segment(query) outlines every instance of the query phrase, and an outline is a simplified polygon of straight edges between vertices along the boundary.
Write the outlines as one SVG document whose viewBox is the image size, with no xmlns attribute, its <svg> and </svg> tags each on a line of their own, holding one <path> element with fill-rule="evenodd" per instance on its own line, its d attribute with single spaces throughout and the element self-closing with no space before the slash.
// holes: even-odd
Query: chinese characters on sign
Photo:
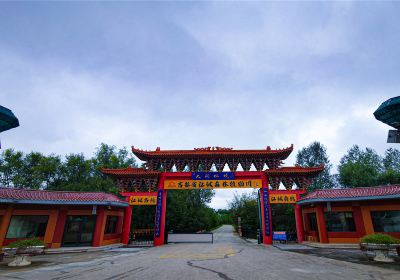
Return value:
<svg viewBox="0 0 400 280">
<path fill-rule="evenodd" d="M 159 190 L 157 196 L 156 212 L 155 223 L 155 236 L 158 237 L 160 236 L 161 226 L 162 207 L 163 191 L 164 190 Z"/>
<path fill-rule="evenodd" d="M 298 201 L 297 200 L 296 194 L 270 194 L 269 199 L 270 203 L 273 204 L 294 204 Z"/>
<path fill-rule="evenodd" d="M 129 204 L 132 205 L 156 205 L 157 199 L 157 197 L 155 196 L 130 196 L 129 200 Z"/>
<path fill-rule="evenodd" d="M 192 180 L 234 180 L 235 178 L 234 173 L 232 172 L 192 172 Z"/>
<path fill-rule="evenodd" d="M 265 234 L 266 236 L 270 236 L 270 224 L 269 207 L 270 207 L 269 202 L 269 194 L 267 189 L 261 189 L 262 195 L 263 195 L 264 211 L 265 229 Z"/>
<path fill-rule="evenodd" d="M 184 189 L 182 190 L 189 189 L 217 189 L 217 188 L 221 189 L 228 188 L 262 188 L 262 183 L 261 179 L 256 179 L 242 180 L 238 179 L 236 180 L 201 180 L 197 181 L 193 180 L 165 180 L 164 185 L 164 189 Z"/>
</svg>

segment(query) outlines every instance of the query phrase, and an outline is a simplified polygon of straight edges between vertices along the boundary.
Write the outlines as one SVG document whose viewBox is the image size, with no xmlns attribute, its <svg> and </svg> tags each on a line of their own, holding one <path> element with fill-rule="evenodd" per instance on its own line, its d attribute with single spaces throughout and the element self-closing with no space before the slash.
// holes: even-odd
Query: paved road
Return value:
<svg viewBox="0 0 400 280">
<path fill-rule="evenodd" d="M 123 249 L 107 253 L 102 253 L 91 259 L 83 261 L 82 258 L 76 262 L 64 263 L 36 268 L 28 271 L 0 273 L 0 279 L 47 279 L 58 280 L 81 279 L 111 280 L 134 279 L 223 279 L 227 280 L 234 279 L 287 279 L 291 280 L 298 279 L 322 279 L 326 280 L 335 279 L 394 279 L 399 280 L 398 271 L 307 255 L 283 251 L 275 247 L 258 245 L 244 241 L 233 234 L 231 226 L 223 226 L 215 231 L 215 244 L 174 244 L 142 250 Z"/>
</svg>

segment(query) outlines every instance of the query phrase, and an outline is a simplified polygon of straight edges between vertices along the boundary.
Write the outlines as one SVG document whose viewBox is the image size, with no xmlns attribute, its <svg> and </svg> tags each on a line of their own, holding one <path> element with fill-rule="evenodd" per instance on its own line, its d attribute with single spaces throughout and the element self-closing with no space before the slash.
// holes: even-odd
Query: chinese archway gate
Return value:
<svg viewBox="0 0 400 280">
<path fill-rule="evenodd" d="M 132 152 L 141 160 L 145 162 L 145 168 L 102 169 L 102 172 L 115 180 L 121 194 L 130 202 L 130 206 L 126 208 L 122 236 L 122 243 L 128 244 L 132 213 L 132 205 L 156 204 L 156 213 L 154 233 L 154 246 L 164 245 L 166 206 L 166 191 L 170 189 L 208 189 L 243 188 L 258 188 L 261 208 L 262 234 L 262 243 L 267 244 L 272 244 L 272 221 L 270 203 L 294 203 L 306 192 L 307 188 L 312 182 L 313 178 L 323 171 L 324 166 L 306 168 L 297 166 L 291 167 L 280 167 L 293 150 L 293 145 L 287 148 L 274 150 L 270 148 L 253 150 L 235 150 L 231 148 L 212 147 L 202 148 L 196 148 L 192 150 L 162 150 L 158 148 L 154 151 L 145 151 L 132 147 Z M 295 214 L 297 237 L 298 242 L 302 242 L 304 238 L 304 230 L 300 205 L 295 204 Z M 237 171 L 239 163 L 244 171 Z M 230 172 L 223 172 L 225 166 L 229 168 Z M 252 164 L 257 171 L 250 171 Z M 213 168 L 217 172 L 209 172 Z"/>
</svg>

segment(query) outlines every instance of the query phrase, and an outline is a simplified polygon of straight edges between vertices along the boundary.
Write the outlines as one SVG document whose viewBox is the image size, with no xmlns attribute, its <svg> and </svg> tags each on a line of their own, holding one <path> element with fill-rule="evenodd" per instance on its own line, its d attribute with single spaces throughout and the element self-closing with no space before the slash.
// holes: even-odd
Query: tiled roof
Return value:
<svg viewBox="0 0 400 280">
<path fill-rule="evenodd" d="M 283 167 L 275 169 L 269 169 L 265 170 L 266 174 L 269 176 L 279 176 L 283 175 L 296 176 L 312 175 L 316 176 L 324 170 L 324 165 L 320 165 L 322 166 L 312 167 L 302 167 L 298 166 L 290 167 Z"/>
<path fill-rule="evenodd" d="M 11 203 L 34 204 L 52 204 L 67 205 L 71 204 L 76 205 L 99 205 L 122 206 L 122 207 L 127 206 L 126 202 L 120 199 L 115 195 L 102 192 L 80 192 L 58 191 L 31 190 L 8 188 L 0 188 L 0 203 Z"/>
<path fill-rule="evenodd" d="M 129 167 L 125 168 L 111 169 L 106 168 L 102 168 L 101 171 L 104 174 L 112 176 L 116 176 L 120 177 L 136 175 L 151 176 L 158 176 L 159 172 L 160 171 L 155 171 L 147 170 L 143 168 L 136 168 Z"/>
<path fill-rule="evenodd" d="M 370 200 L 391 199 L 395 199 L 400 198 L 400 185 L 391 185 L 387 186 L 380 186 L 374 187 L 356 188 L 334 189 L 329 189 L 317 190 L 307 195 L 297 202 L 300 204 L 307 204 L 316 202 L 339 201 L 364 200 Z"/>
<path fill-rule="evenodd" d="M 293 150 L 293 144 L 292 146 L 282 149 L 271 149 L 269 146 L 265 149 L 243 150 L 237 150 L 230 148 L 214 147 L 200 148 L 196 148 L 192 150 L 162 150 L 158 148 L 154 151 L 146 151 L 136 148 L 132 146 L 132 151 L 138 158 L 142 160 L 149 157 L 168 157 L 183 156 L 187 157 L 196 156 L 219 155 L 228 156 L 238 156 L 261 155 L 280 158 L 285 159 L 288 157 Z"/>
</svg>

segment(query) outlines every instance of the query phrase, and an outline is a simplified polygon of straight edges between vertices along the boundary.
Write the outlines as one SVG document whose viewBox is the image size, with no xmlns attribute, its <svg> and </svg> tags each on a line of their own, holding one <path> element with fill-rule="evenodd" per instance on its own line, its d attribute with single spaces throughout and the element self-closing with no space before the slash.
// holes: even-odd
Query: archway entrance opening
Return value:
<svg viewBox="0 0 400 280">
<path fill-rule="evenodd" d="M 211 200 L 213 195 L 213 190 L 167 190 L 166 231 L 169 233 L 198 233 L 210 231 L 218 227 L 219 223 L 217 215 L 215 210 L 208 205 Z"/>
<path fill-rule="evenodd" d="M 156 213 L 155 209 L 155 205 L 133 205 L 132 210 L 131 227 L 129 237 L 129 242 L 131 245 L 146 246 L 152 246 L 154 239 L 154 229 L 155 213 Z"/>
<path fill-rule="evenodd" d="M 295 204 L 271 204 L 272 226 L 274 233 L 279 232 L 283 233 L 280 236 L 286 235 L 286 240 L 279 240 L 279 237 L 275 237 L 275 241 L 294 242 L 298 241 L 297 238 L 296 222 L 295 213 Z"/>
</svg>

